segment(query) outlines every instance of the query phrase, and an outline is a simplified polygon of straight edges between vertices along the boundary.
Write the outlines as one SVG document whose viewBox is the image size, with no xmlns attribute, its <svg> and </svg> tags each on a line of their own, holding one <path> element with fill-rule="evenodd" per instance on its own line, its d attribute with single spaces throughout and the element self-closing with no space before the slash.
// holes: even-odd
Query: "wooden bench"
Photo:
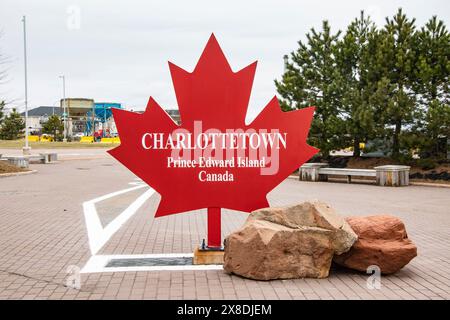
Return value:
<svg viewBox="0 0 450 320">
<path fill-rule="evenodd" d="M 39 155 L 30 155 L 26 157 L 28 158 L 30 163 L 34 163 L 38 162 L 40 163 L 44 163 L 44 157 Z"/>
<path fill-rule="evenodd" d="M 351 177 L 354 176 L 368 177 L 372 177 L 376 178 L 376 170 L 372 169 L 363 169 L 331 168 L 320 168 L 318 171 L 319 175 L 323 175 L 327 176 L 320 180 L 323 181 L 327 181 L 328 179 L 327 180 L 328 175 L 342 176 L 346 176 L 347 178 L 347 182 L 351 184 Z"/>
<path fill-rule="evenodd" d="M 375 167 L 374 169 L 363 169 L 341 168 L 330 168 L 327 163 L 306 163 L 299 168 L 299 180 L 304 181 L 328 181 L 328 175 L 347 176 L 347 182 L 351 183 L 351 176 L 372 177 L 376 178 L 376 184 L 382 186 L 405 186 L 409 185 L 409 172 L 410 168 L 409 166 L 395 165 L 388 165 Z"/>
<path fill-rule="evenodd" d="M 57 161 L 57 153 L 41 153 L 38 155 L 34 155 L 26 156 L 30 159 L 30 163 L 32 161 L 37 161 L 40 163 L 46 164 L 51 163 Z"/>
<path fill-rule="evenodd" d="M 44 158 L 43 163 L 49 163 L 56 162 L 57 160 L 57 153 L 40 153 L 40 156 Z"/>
</svg>

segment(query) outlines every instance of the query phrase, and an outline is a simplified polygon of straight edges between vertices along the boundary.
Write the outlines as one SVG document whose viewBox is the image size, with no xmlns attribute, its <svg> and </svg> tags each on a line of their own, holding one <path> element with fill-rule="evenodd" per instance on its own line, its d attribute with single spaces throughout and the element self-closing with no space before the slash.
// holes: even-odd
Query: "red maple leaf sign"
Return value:
<svg viewBox="0 0 450 320">
<path fill-rule="evenodd" d="M 319 151 L 308 145 L 306 141 L 314 111 L 313 107 L 283 113 L 275 96 L 249 125 L 244 124 L 256 66 L 256 61 L 238 72 L 233 72 L 214 35 L 209 40 L 193 72 L 188 72 L 169 62 L 170 70 L 176 94 L 181 120 L 178 126 L 151 96 L 143 114 L 117 109 L 112 110 L 122 144 L 108 152 L 162 196 L 155 217 L 204 208 L 224 208 L 248 212 L 269 206 L 266 195 L 301 165 Z"/>
</svg>

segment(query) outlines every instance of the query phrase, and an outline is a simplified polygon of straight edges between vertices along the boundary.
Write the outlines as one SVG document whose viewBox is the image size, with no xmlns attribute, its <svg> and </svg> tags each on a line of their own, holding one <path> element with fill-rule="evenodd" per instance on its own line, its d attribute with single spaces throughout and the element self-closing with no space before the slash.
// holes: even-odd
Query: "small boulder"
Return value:
<svg viewBox="0 0 450 320">
<path fill-rule="evenodd" d="M 309 277 L 318 278 L 323 278 L 328 276 L 331 263 L 334 254 L 347 252 L 356 240 L 357 236 L 343 218 L 335 213 L 333 209 L 323 202 L 305 202 L 301 204 L 283 208 L 267 208 L 258 210 L 251 213 L 243 227 L 227 237 L 225 242 L 224 265 L 225 271 L 258 280 L 284 279 Z"/>
<path fill-rule="evenodd" d="M 409 263 L 413 258 L 417 256 L 417 248 L 412 241 L 408 238 L 405 226 L 399 218 L 388 215 L 376 215 L 378 216 L 356 217 L 351 217 L 346 219 L 349 224 L 358 236 L 358 239 L 350 250 L 346 253 L 333 257 L 336 263 L 345 267 L 365 272 L 369 266 L 374 265 L 378 266 L 383 274 L 390 274 L 399 270 Z"/>
</svg>

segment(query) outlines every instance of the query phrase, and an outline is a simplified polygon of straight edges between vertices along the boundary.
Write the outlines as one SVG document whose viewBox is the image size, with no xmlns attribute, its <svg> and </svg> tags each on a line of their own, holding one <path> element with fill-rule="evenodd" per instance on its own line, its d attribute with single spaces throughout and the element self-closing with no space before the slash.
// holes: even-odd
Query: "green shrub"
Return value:
<svg viewBox="0 0 450 320">
<path fill-rule="evenodd" d="M 419 159 L 418 161 L 417 159 L 416 165 L 422 169 L 423 170 L 430 170 L 436 168 L 437 164 L 434 159 Z"/>
</svg>

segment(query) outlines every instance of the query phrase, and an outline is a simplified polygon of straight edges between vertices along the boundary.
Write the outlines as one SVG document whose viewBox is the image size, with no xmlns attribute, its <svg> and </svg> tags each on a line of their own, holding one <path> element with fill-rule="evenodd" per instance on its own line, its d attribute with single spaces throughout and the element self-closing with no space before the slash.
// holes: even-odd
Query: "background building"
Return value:
<svg viewBox="0 0 450 320">
<path fill-rule="evenodd" d="M 40 135 L 42 132 L 42 125 L 47 121 L 50 116 L 55 115 L 62 116 L 62 110 L 60 107 L 52 106 L 41 106 L 36 108 L 35 108 L 28 111 L 28 118 L 27 125 L 29 129 L 30 134 L 35 135 Z M 25 112 L 21 113 L 22 118 L 25 118 Z"/>
<path fill-rule="evenodd" d="M 75 136 L 92 136 L 95 131 L 97 136 L 106 137 L 113 137 L 118 135 L 117 129 L 112 114 L 112 108 L 123 109 L 122 104 L 114 102 L 95 102 L 94 99 L 80 98 L 66 98 L 66 111 L 67 121 L 68 137 Z M 42 126 L 48 119 L 52 115 L 57 115 L 64 119 L 64 99 L 60 99 L 60 106 L 41 106 L 28 110 L 28 127 L 30 130 L 30 134 L 37 135 L 42 135 Z M 176 123 L 180 125 L 180 114 L 178 109 L 168 109 L 165 110 Z M 20 116 L 25 117 L 24 111 Z M 144 111 L 134 111 L 140 113 Z"/>
<path fill-rule="evenodd" d="M 122 105 L 120 103 L 108 102 L 94 102 L 94 108 L 88 111 L 87 115 L 88 121 L 86 122 L 86 126 L 85 133 L 91 135 L 92 133 L 92 127 L 94 127 L 94 132 L 98 132 L 101 137 L 113 137 L 118 135 L 117 130 L 113 116 L 112 111 L 113 108 L 122 109 Z"/>
<path fill-rule="evenodd" d="M 65 111 L 67 118 L 67 128 L 68 126 L 67 136 L 71 136 L 79 134 L 87 134 L 86 130 L 88 118 L 87 113 L 93 109 L 94 105 L 94 100 L 85 98 L 66 98 L 65 100 L 63 99 L 60 100 L 60 108 L 64 114 L 64 105 L 66 109 Z"/>
</svg>

